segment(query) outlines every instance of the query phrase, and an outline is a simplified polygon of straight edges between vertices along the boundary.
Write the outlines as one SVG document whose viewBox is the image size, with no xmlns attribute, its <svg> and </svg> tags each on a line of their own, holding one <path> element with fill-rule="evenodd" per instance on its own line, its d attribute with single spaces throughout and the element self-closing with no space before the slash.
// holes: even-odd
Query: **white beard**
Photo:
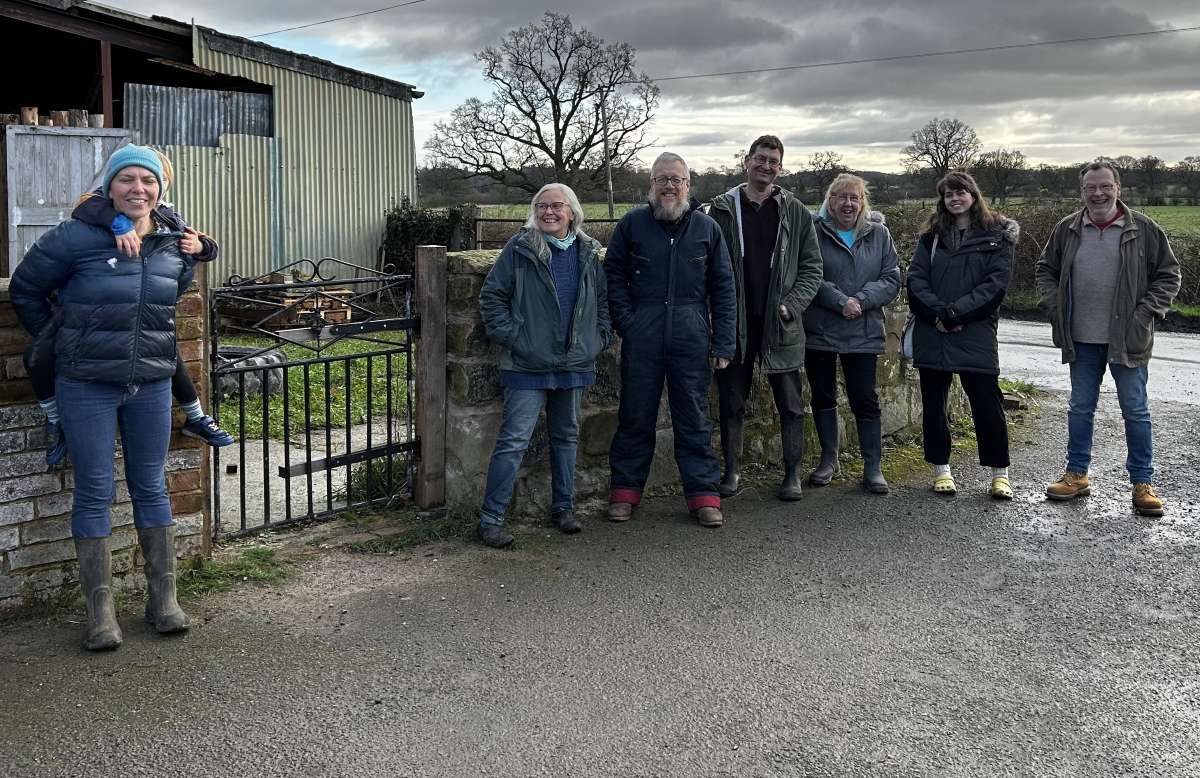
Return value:
<svg viewBox="0 0 1200 778">
<path fill-rule="evenodd" d="M 653 215 L 656 220 L 671 223 L 679 220 L 690 209 L 690 203 L 685 200 L 677 198 L 674 206 L 667 206 L 663 204 L 651 193 L 649 199 L 652 206 Z"/>
</svg>

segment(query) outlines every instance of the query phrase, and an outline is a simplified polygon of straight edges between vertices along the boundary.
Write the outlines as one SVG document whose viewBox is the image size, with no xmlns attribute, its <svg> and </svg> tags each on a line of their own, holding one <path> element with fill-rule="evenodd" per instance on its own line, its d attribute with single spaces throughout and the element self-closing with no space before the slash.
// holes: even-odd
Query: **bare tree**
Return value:
<svg viewBox="0 0 1200 778">
<path fill-rule="evenodd" d="M 1145 187 L 1145 195 L 1147 203 L 1153 205 L 1162 197 L 1158 194 L 1158 189 L 1167 172 L 1167 167 L 1162 159 L 1153 155 L 1146 155 L 1136 160 L 1135 165 L 1142 183 Z"/>
<path fill-rule="evenodd" d="M 1008 195 L 1020 185 L 1027 165 L 1025 156 L 1020 150 L 1000 148 L 980 155 L 973 168 L 985 191 L 998 202 L 1003 203 L 1007 201 Z"/>
<path fill-rule="evenodd" d="M 901 149 L 901 161 L 911 171 L 928 165 L 938 179 L 951 170 L 969 168 L 981 146 L 975 130 L 957 118 L 939 117 L 912 133 L 912 144 Z"/>
<path fill-rule="evenodd" d="M 1178 181 L 1188 192 L 1193 206 L 1200 205 L 1200 156 L 1188 156 L 1179 162 L 1173 169 Z"/>
<path fill-rule="evenodd" d="M 472 174 L 484 175 L 506 185 L 534 192 L 550 180 L 575 186 L 601 180 L 604 175 L 605 118 L 607 122 L 608 160 L 615 169 L 635 163 L 639 152 L 650 145 L 644 134 L 657 106 L 659 91 L 647 75 L 635 69 L 635 50 L 625 43 L 609 43 L 582 28 L 576 29 L 568 16 L 547 11 L 540 21 L 510 32 L 498 47 L 489 46 L 475 56 L 483 65 L 483 76 L 495 85 L 494 95 L 485 102 L 474 97 L 453 110 L 449 121 L 437 123 L 426 147 L 434 162 L 455 165 Z"/>
<path fill-rule="evenodd" d="M 843 162 L 843 156 L 831 150 L 812 153 L 804 164 L 803 171 L 812 176 L 816 186 L 818 200 L 824 196 L 826 187 L 840 174 L 848 171 Z"/>
</svg>

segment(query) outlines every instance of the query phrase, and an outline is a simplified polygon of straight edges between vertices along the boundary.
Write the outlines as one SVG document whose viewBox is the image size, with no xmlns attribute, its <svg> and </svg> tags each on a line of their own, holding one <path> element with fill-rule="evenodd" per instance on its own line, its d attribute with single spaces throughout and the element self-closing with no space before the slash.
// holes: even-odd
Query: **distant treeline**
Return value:
<svg viewBox="0 0 1200 778">
<path fill-rule="evenodd" d="M 419 201 L 423 207 L 437 207 L 466 202 L 485 204 L 529 202 L 530 192 L 508 187 L 482 176 L 469 176 L 454 167 L 422 167 L 418 172 Z M 1163 166 L 1148 172 L 1132 166 L 1121 172 L 1123 200 L 1135 205 L 1200 205 L 1200 174 L 1177 167 Z M 1085 163 L 1059 166 L 1043 165 L 1032 168 L 1008 171 L 1006 178 L 1006 196 L 1000 196 L 988 184 L 987 175 L 977 174 L 986 194 L 998 201 L 1017 199 L 1046 201 L 1073 200 L 1078 199 L 1078 172 Z M 884 205 L 934 197 L 936 177 L 930 169 L 907 173 L 889 173 L 874 171 L 851 171 L 869 181 L 873 202 Z M 704 201 L 744 181 L 745 173 L 734 165 L 722 168 L 693 171 L 692 195 Z M 787 172 L 777 182 L 809 204 L 817 203 L 837 170 Z M 647 195 L 649 174 L 647 169 L 622 169 L 613 171 L 614 202 L 641 202 Z M 601 176 L 597 183 L 586 182 L 573 187 L 583 202 L 604 202 L 607 191 Z"/>
</svg>

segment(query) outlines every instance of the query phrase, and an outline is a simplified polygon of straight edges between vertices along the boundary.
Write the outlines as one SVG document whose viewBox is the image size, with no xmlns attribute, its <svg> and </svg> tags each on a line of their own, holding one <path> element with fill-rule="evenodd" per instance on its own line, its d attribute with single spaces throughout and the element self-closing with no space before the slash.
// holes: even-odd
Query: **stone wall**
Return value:
<svg viewBox="0 0 1200 778">
<path fill-rule="evenodd" d="M 446 420 L 447 502 L 454 510 L 476 511 L 481 501 L 487 466 L 501 419 L 501 389 L 499 384 L 498 347 L 488 341 L 478 311 L 478 296 L 484 278 L 499 252 L 495 251 L 473 251 L 448 254 L 447 313 L 447 346 L 448 394 Z M 616 428 L 620 378 L 618 343 L 599 357 L 597 383 L 585 393 L 580 434 L 576 482 L 577 508 L 597 508 L 607 497 L 609 443 Z M 920 395 L 914 372 L 897 355 L 905 314 L 902 305 L 889 310 L 887 355 L 879 363 L 878 385 L 883 413 L 883 428 L 886 435 L 908 435 L 920 429 Z M 548 449 L 544 419 L 540 420 L 519 478 L 509 517 L 544 520 L 550 503 Z M 773 467 L 782 465 L 777 419 L 766 379 L 759 374 L 748 406 L 743 460 Z M 665 393 L 659 416 L 655 456 L 647 489 L 678 483 Z M 842 440 L 855 445 L 855 424 L 842 395 Z M 810 424 L 807 458 L 815 463 L 816 453 Z M 717 405 L 715 383 L 709 404 L 715 422 Z M 714 424 L 714 447 L 720 447 Z"/>
<path fill-rule="evenodd" d="M 9 300 L 8 279 L 0 279 L 0 609 L 78 582 L 70 522 L 73 476 L 70 466 L 48 471 L 45 462 L 45 416 L 36 402 L 21 359 L 29 338 L 19 324 Z M 186 557 L 208 552 L 210 533 L 207 489 L 207 453 L 200 442 L 177 433 L 184 417 L 176 406 L 171 447 L 166 467 L 172 506 L 177 521 L 178 553 Z M 129 497 L 119 447 L 116 452 L 113 522 L 114 573 L 125 587 L 140 588 L 144 583 Z M 206 310 L 200 285 L 195 283 L 177 306 L 177 331 L 182 355 L 203 399 L 207 397 Z M 204 266 L 200 266 L 197 274 L 202 283 Z"/>
</svg>

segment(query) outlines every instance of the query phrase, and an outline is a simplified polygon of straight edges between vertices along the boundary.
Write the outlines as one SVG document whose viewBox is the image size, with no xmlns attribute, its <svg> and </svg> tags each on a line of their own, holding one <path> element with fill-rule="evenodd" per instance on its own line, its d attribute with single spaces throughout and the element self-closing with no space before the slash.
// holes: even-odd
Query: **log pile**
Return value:
<svg viewBox="0 0 1200 778">
<path fill-rule="evenodd" d="M 347 323 L 352 320 L 353 310 L 347 301 L 354 296 L 354 291 L 346 288 L 316 288 L 255 290 L 253 284 L 242 288 L 237 299 L 221 306 L 222 326 L 229 325 L 237 327 L 256 326 L 273 331 L 303 327 L 317 327 Z M 263 283 L 274 283 L 268 277 Z"/>
<path fill-rule="evenodd" d="M 37 106 L 22 106 L 17 113 L 0 113 L 0 125 L 25 125 L 59 127 L 100 128 L 104 127 L 104 114 L 89 114 L 86 109 L 54 110 L 41 114 Z"/>
</svg>

